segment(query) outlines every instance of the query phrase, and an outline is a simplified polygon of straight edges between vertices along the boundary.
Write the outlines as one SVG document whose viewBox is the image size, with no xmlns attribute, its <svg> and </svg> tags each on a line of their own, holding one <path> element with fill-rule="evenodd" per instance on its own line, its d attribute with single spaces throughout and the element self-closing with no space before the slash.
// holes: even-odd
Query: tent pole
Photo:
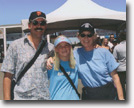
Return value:
<svg viewBox="0 0 134 108">
<path fill-rule="evenodd" d="M 7 46 L 6 41 L 6 28 L 4 26 L 4 58 L 6 55 Z"/>
</svg>

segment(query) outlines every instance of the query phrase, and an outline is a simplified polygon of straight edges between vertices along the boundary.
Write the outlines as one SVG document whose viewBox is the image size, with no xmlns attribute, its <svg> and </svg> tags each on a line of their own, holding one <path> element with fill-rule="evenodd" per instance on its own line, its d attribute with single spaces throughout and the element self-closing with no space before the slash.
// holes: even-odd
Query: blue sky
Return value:
<svg viewBox="0 0 134 108">
<path fill-rule="evenodd" d="M 39 10 L 45 12 L 47 14 L 53 11 L 65 3 L 68 0 L 1 0 L 0 5 L 0 25 L 15 24 L 20 24 L 22 19 L 28 19 L 31 12 L 34 11 Z M 126 0 L 91 0 L 93 1 L 100 5 L 113 10 L 119 11 L 126 12 Z"/>
</svg>

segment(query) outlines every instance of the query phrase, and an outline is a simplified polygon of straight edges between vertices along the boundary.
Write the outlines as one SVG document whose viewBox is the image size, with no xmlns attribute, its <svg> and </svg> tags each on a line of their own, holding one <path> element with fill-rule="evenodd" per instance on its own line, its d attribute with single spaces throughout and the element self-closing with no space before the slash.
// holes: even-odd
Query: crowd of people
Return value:
<svg viewBox="0 0 134 108">
<path fill-rule="evenodd" d="M 98 47 L 96 39 L 97 39 L 94 28 L 90 23 L 86 23 L 82 24 L 79 28 L 78 38 L 83 46 L 73 51 L 72 45 L 70 41 L 66 36 L 62 35 L 59 36 L 55 39 L 54 44 L 46 43 L 43 48 L 39 55 L 29 69 L 25 71 L 25 67 L 33 60 L 33 58 L 37 51 L 41 49 L 42 44 L 46 39 L 44 33 L 46 30 L 47 26 L 46 16 L 44 12 L 36 11 L 31 13 L 28 26 L 31 32 L 24 37 L 20 39 L 16 40 L 9 46 L 6 57 L 5 57 L 1 68 L 1 72 L 4 72 L 3 86 L 4 96 L 4 100 L 12 100 L 11 96 L 12 94 L 11 90 L 12 86 L 12 81 L 14 78 L 16 82 L 13 92 L 14 97 L 13 100 L 81 100 L 125 100 L 126 98 L 126 46 L 126 36 L 125 32 L 121 32 L 119 35 L 121 42 L 115 46 L 114 41 L 114 35 L 110 35 L 110 40 L 105 38 L 102 43 L 101 47 Z M 83 86 L 81 99 L 77 92 L 78 82 L 78 78 L 81 79 Z M 25 73 L 19 80 L 20 74 L 24 69 Z M 63 74 L 63 68 L 66 71 Z M 64 76 L 66 72 L 68 77 Z"/>
</svg>

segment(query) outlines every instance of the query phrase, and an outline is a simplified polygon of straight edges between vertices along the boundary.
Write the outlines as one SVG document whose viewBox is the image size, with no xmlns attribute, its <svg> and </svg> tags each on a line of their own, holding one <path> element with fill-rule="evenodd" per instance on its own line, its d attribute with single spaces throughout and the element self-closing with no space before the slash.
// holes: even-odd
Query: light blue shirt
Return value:
<svg viewBox="0 0 134 108">
<path fill-rule="evenodd" d="M 118 67 L 119 65 L 116 61 L 113 56 L 107 49 L 101 48 L 94 49 L 90 51 L 85 51 L 84 48 L 80 48 L 74 51 L 74 55 L 76 60 L 76 62 L 78 66 L 79 73 L 79 77 L 82 81 L 83 85 L 86 87 L 97 87 L 107 84 L 108 82 L 112 82 L 112 77 L 111 79 L 110 73 Z"/>
<path fill-rule="evenodd" d="M 14 99 L 17 100 L 48 100 L 49 98 L 49 91 L 47 71 L 45 67 L 44 68 L 44 63 L 47 59 L 46 60 L 47 54 L 55 47 L 51 44 L 49 44 L 47 43 L 44 47 L 41 53 L 36 60 L 29 70 L 28 70 L 22 78 L 16 85 L 14 89 Z M 7 54 L 3 62 L 1 69 L 2 72 L 8 72 L 15 75 L 15 79 L 17 78 L 20 73 L 20 72 L 24 67 L 32 58 L 35 54 L 36 53 L 36 49 L 33 47 L 32 43 L 28 40 L 27 36 L 26 36 L 11 43 L 11 44 L 8 49 Z"/>
<path fill-rule="evenodd" d="M 54 68 L 50 70 L 48 70 L 48 76 L 50 80 L 50 89 L 49 87 L 50 92 L 50 96 L 51 100 L 79 100 L 79 98 L 77 94 L 68 80 L 64 74 L 61 70 L 58 71 L 54 70 Z M 70 78 L 71 78 L 73 82 L 77 89 L 78 83 L 78 77 L 77 66 L 75 69 L 71 69 L 69 65 L 69 62 L 67 61 L 60 61 L 61 65 L 63 66 L 65 70 L 68 74 Z"/>
</svg>

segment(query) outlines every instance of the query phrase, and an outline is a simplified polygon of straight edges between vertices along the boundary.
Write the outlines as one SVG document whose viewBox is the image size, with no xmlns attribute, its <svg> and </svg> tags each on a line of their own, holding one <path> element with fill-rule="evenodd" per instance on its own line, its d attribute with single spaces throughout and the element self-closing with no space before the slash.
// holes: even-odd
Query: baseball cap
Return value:
<svg viewBox="0 0 134 108">
<path fill-rule="evenodd" d="M 94 27 L 89 23 L 85 23 L 81 25 L 79 29 L 79 34 L 80 34 L 84 31 L 90 31 L 92 35 L 93 34 L 96 33 L 94 31 Z"/>
<path fill-rule="evenodd" d="M 55 48 L 59 43 L 65 42 L 71 45 L 71 41 L 66 37 L 63 35 L 61 36 L 60 36 L 57 38 L 56 39 L 54 43 Z"/>
<path fill-rule="evenodd" d="M 46 16 L 45 13 L 44 13 L 40 11 L 35 11 L 33 12 L 32 12 L 29 18 L 29 22 L 38 18 L 42 18 L 46 20 Z"/>
</svg>

